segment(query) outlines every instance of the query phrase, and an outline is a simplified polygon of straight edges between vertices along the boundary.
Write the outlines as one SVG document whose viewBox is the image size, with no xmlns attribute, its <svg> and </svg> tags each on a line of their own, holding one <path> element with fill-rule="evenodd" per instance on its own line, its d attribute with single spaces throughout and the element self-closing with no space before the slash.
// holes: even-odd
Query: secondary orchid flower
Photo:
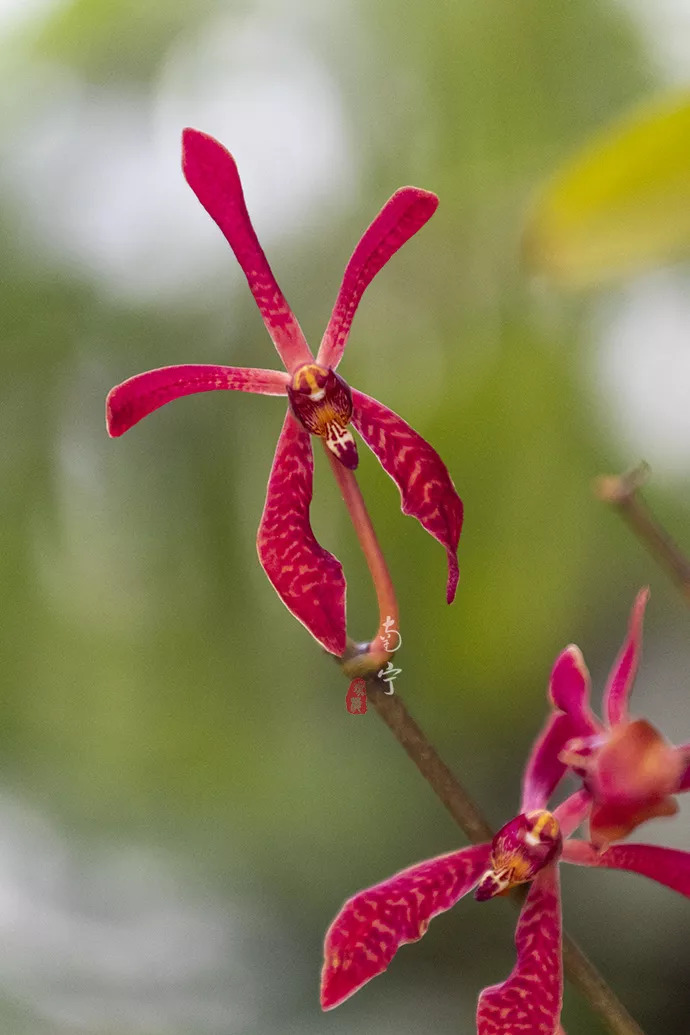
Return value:
<svg viewBox="0 0 690 1035">
<path fill-rule="evenodd" d="M 599 721 L 590 710 L 590 677 L 580 650 L 574 645 L 569 646 L 557 660 L 551 677 L 550 696 L 554 709 L 551 724 L 570 727 L 571 736 L 559 758 L 581 777 L 593 800 L 589 821 L 590 838 L 599 848 L 624 838 L 643 822 L 653 817 L 673 815 L 679 809 L 673 794 L 690 789 L 690 745 L 674 747 L 646 719 L 630 717 L 628 704 L 641 653 L 643 617 L 649 593 L 645 587 L 638 594 L 633 607 L 627 636 L 609 678 L 603 697 L 604 722 Z"/>
<path fill-rule="evenodd" d="M 532 883 L 516 927 L 517 963 L 506 981 L 481 991 L 476 1016 L 479 1035 L 556 1035 L 560 1032 L 563 985 L 561 945 L 562 927 L 559 875 L 560 862 L 638 872 L 690 898 L 690 853 L 642 844 L 615 845 L 601 854 L 589 842 L 570 839 L 590 809 L 591 799 L 586 789 L 575 793 L 551 813 L 545 807 L 563 772 L 558 757 L 566 727 L 562 722 L 537 740 L 525 770 L 520 814 L 503 827 L 490 843 L 469 847 L 422 862 L 358 894 L 346 902 L 326 934 L 320 1003 L 325 1010 L 336 1007 L 374 977 L 385 971 L 399 948 L 422 937 L 431 919 L 452 907 L 472 889 L 479 902 L 501 895 L 520 884 Z"/>
<path fill-rule="evenodd" d="M 250 222 L 235 161 L 219 142 L 198 130 L 186 129 L 183 134 L 183 173 L 192 190 L 227 239 L 243 271 L 285 371 L 194 364 L 167 367 L 136 375 L 113 389 L 107 399 L 106 416 L 109 435 L 118 436 L 158 408 L 180 396 L 215 390 L 232 390 L 287 397 L 289 405 L 276 450 L 257 538 L 259 561 L 285 605 L 329 652 L 342 656 L 346 646 L 345 581 L 340 562 L 317 542 L 309 522 L 313 468 L 311 436 L 317 436 L 347 470 L 357 467 L 357 447 L 349 426 L 354 426 L 400 491 L 403 512 L 412 515 L 446 548 L 448 563 L 447 602 L 453 601 L 458 579 L 457 549 L 464 509 L 446 468 L 436 451 L 398 415 L 364 393 L 351 389 L 336 371 L 342 357 L 354 316 L 365 289 L 390 258 L 431 218 L 439 202 L 435 194 L 413 187 L 402 187 L 391 197 L 363 235 L 347 265 L 338 296 L 315 359 L 301 329 L 275 279 Z"/>
</svg>

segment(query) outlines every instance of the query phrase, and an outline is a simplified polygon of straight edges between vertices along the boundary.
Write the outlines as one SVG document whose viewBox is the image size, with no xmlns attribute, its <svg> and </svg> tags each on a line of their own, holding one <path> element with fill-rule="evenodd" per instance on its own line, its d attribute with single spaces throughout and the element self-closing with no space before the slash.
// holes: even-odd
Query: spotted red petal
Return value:
<svg viewBox="0 0 690 1035">
<path fill-rule="evenodd" d="M 612 846 L 600 854 L 590 842 L 578 840 L 570 840 L 564 844 L 562 860 L 579 865 L 606 868 L 619 869 L 637 873 L 664 885 L 686 897 L 690 897 L 690 852 L 644 844 L 628 843 Z"/>
<path fill-rule="evenodd" d="M 558 1027 L 562 1004 L 561 912 L 557 864 L 551 864 L 541 871 L 534 880 L 519 919 L 516 932 L 517 964 L 505 982 L 485 989 L 480 995 L 477 1014 L 477 1035 L 547 1035 L 553 1035 Z"/>
<path fill-rule="evenodd" d="M 325 941 L 321 989 L 321 1006 L 326 1010 L 337 1006 L 370 980 L 385 970 L 400 946 L 419 939 L 424 934 L 431 919 L 451 907 L 476 884 L 489 859 L 490 845 L 471 847 L 432 859 L 402 871 L 388 880 L 361 892 L 346 902 L 328 930 Z"/>
<path fill-rule="evenodd" d="M 282 360 L 289 371 L 314 359 L 299 325 L 275 279 L 249 218 L 235 161 L 228 151 L 214 138 L 195 129 L 188 128 L 183 131 L 182 167 L 185 178 L 204 208 L 219 227 L 231 246 L 244 273 L 268 331 Z"/>
<path fill-rule="evenodd" d="M 280 371 L 195 364 L 187 364 L 160 368 L 136 375 L 111 390 L 106 399 L 106 422 L 108 432 L 112 438 L 121 435 L 144 417 L 171 401 L 182 396 L 216 390 L 233 390 L 268 395 L 286 395 L 289 376 Z"/>
<path fill-rule="evenodd" d="M 603 706 L 605 716 L 611 725 L 624 721 L 627 717 L 628 702 L 637 671 L 641 652 L 644 611 L 649 597 L 649 590 L 646 586 L 637 595 L 631 615 L 627 637 L 611 673 L 604 693 Z"/>
<path fill-rule="evenodd" d="M 335 369 L 341 360 L 355 313 L 364 292 L 375 276 L 396 252 L 430 219 L 438 205 L 438 197 L 427 191 L 409 186 L 398 189 L 388 201 L 362 236 L 347 265 L 335 304 L 318 352 L 317 363 Z"/>
<path fill-rule="evenodd" d="M 346 587 L 341 564 L 315 540 L 309 519 L 309 510 L 312 496 L 313 458 L 310 435 L 288 410 L 278 442 L 269 479 L 266 500 L 257 536 L 257 550 L 262 567 L 279 595 L 289 610 L 330 653 L 343 655 L 346 644 L 345 597 Z"/>
<path fill-rule="evenodd" d="M 535 742 L 527 762 L 523 776 L 521 812 L 529 812 L 536 809 L 543 809 L 567 770 L 567 765 L 559 757 L 568 741 L 578 736 L 582 728 L 580 720 L 558 711 L 550 716 L 542 732 Z"/>
<path fill-rule="evenodd" d="M 453 601 L 458 583 L 457 549 L 463 521 L 463 506 L 444 463 L 432 447 L 400 417 L 373 398 L 352 389 L 353 409 L 352 422 L 400 491 L 403 513 L 416 517 L 425 529 L 445 547 L 448 560 L 448 575 L 446 597 L 449 604 Z"/>
</svg>

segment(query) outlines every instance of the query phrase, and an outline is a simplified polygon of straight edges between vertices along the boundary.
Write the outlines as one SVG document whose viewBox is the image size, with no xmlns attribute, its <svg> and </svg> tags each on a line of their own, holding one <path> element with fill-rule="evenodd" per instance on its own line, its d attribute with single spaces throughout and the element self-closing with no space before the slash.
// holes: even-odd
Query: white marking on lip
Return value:
<svg viewBox="0 0 690 1035">
<path fill-rule="evenodd" d="M 313 389 L 309 394 L 310 399 L 314 401 L 319 401 L 324 398 L 325 394 L 325 389 Z"/>
</svg>

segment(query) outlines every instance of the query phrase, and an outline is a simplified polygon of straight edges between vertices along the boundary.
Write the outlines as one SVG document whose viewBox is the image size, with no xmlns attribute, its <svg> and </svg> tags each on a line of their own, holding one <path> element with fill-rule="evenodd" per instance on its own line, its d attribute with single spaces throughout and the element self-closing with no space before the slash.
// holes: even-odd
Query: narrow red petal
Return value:
<svg viewBox="0 0 690 1035">
<path fill-rule="evenodd" d="M 591 681 L 582 653 L 576 645 L 570 645 L 560 654 L 555 663 L 551 674 L 549 688 L 549 697 L 556 708 L 580 720 L 583 731 L 596 732 L 600 727 L 589 707 Z"/>
<path fill-rule="evenodd" d="M 415 187 L 402 187 L 391 197 L 362 236 L 347 265 L 333 311 L 319 349 L 316 362 L 327 367 L 336 368 L 342 357 L 355 313 L 364 292 L 375 276 L 389 260 L 432 216 L 438 205 L 438 198 L 434 194 Z"/>
<path fill-rule="evenodd" d="M 609 678 L 604 694 L 603 704 L 604 714 L 610 724 L 614 725 L 625 720 L 627 716 L 628 702 L 638 667 L 641 652 L 643 619 L 646 605 L 649 598 L 649 590 L 646 586 L 637 595 L 631 615 L 627 637 Z"/>
<path fill-rule="evenodd" d="M 451 603 L 455 596 L 459 575 L 457 557 L 457 549 L 463 521 L 463 506 L 444 463 L 432 447 L 398 415 L 373 398 L 352 388 L 353 408 L 352 422 L 400 491 L 402 512 L 417 518 L 425 529 L 445 547 L 448 561 L 447 602 Z"/>
<path fill-rule="evenodd" d="M 528 759 L 523 778 L 522 812 L 544 808 L 569 766 L 559 758 L 568 741 L 574 738 L 585 737 L 597 732 L 601 728 L 589 708 L 590 678 L 582 655 L 576 646 L 570 645 L 558 657 L 551 673 L 548 695 L 555 709 L 535 743 Z"/>
<path fill-rule="evenodd" d="M 615 845 L 600 854 L 590 842 L 578 840 L 565 841 L 562 858 L 563 861 L 580 865 L 624 870 L 637 873 L 664 885 L 686 897 L 690 897 L 690 852 L 644 844 L 626 844 Z"/>
<path fill-rule="evenodd" d="M 309 511 L 312 494 L 313 458 L 310 435 L 288 410 L 278 442 L 269 479 L 265 505 L 257 536 L 257 548 L 260 562 L 273 586 L 289 610 L 328 651 L 339 656 L 343 654 L 346 646 L 345 596 L 346 587 L 342 567 L 335 557 L 318 544 L 311 529 Z"/>
<path fill-rule="evenodd" d="M 172 400 L 187 395 L 216 390 L 235 390 L 267 395 L 286 395 L 289 378 L 284 372 L 260 369 L 188 364 L 161 368 L 136 375 L 111 390 L 106 399 L 106 423 L 110 437 L 118 437 L 143 418 Z"/>
<path fill-rule="evenodd" d="M 519 919 L 516 932 L 517 963 L 507 980 L 498 985 L 487 988 L 480 995 L 477 1014 L 477 1035 L 547 1035 L 554 1035 L 560 1020 L 563 985 L 561 947 L 561 910 L 557 864 L 551 864 L 541 871 L 534 880 Z"/>
<path fill-rule="evenodd" d="M 204 208 L 219 227 L 229 243 L 247 279 L 250 288 L 274 344 L 287 369 L 292 371 L 302 364 L 311 362 L 313 358 L 302 331 L 275 279 L 249 218 L 235 161 L 229 152 L 214 138 L 197 130 L 189 128 L 182 132 L 182 167 L 185 178 Z"/>
<path fill-rule="evenodd" d="M 563 840 L 569 837 L 581 824 L 587 816 L 591 808 L 592 798 L 590 793 L 586 790 L 581 790 L 573 793 L 554 810 L 554 816 L 559 824 Z"/>
<path fill-rule="evenodd" d="M 519 812 L 526 813 L 538 809 L 544 809 L 560 781 L 567 771 L 567 765 L 558 758 L 568 741 L 580 735 L 582 728 L 581 721 L 559 711 L 551 715 L 541 733 L 535 742 L 527 762 L 523 776 L 522 802 Z"/>
<path fill-rule="evenodd" d="M 400 947 L 423 936 L 432 917 L 450 908 L 475 885 L 488 864 L 490 844 L 471 847 L 432 859 L 402 871 L 390 879 L 359 893 L 347 901 L 326 934 L 321 987 L 321 1005 L 325 1011 L 337 1006 L 370 980 L 385 970 Z"/>
</svg>

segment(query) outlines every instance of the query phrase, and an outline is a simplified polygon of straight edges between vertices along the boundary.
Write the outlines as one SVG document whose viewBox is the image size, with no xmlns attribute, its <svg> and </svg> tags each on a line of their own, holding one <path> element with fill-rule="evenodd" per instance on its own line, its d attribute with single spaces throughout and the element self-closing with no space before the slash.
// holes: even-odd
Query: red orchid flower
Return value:
<svg viewBox="0 0 690 1035">
<path fill-rule="evenodd" d="M 464 510 L 446 468 L 435 450 L 401 418 L 376 400 L 349 387 L 336 371 L 343 354 L 355 313 L 366 287 L 394 254 L 431 218 L 439 202 L 435 194 L 413 187 L 402 187 L 392 196 L 362 236 L 346 268 L 338 296 L 315 359 L 301 329 L 277 283 L 250 222 L 235 161 L 218 141 L 194 129 L 184 130 L 182 172 L 200 202 L 220 228 L 234 252 L 286 371 L 193 364 L 167 367 L 136 375 L 113 389 L 107 398 L 107 429 L 113 438 L 122 434 L 147 415 L 179 396 L 214 390 L 230 390 L 287 396 L 289 406 L 276 449 L 257 539 L 259 561 L 285 605 L 329 652 L 342 656 L 346 646 L 345 581 L 339 561 L 316 542 L 308 517 L 312 493 L 313 459 L 310 434 L 318 437 L 345 468 L 354 469 L 358 463 L 357 448 L 349 424 L 354 426 L 399 489 L 403 512 L 414 516 L 446 549 L 448 561 L 447 602 L 453 601 L 458 579 L 457 550 Z"/>
<path fill-rule="evenodd" d="M 558 658 L 551 677 L 550 696 L 554 711 L 549 725 L 553 729 L 570 729 L 570 736 L 560 756 L 562 764 L 569 766 L 581 777 L 593 800 L 589 821 L 590 840 L 599 848 L 625 837 L 643 822 L 653 817 L 674 815 L 679 809 L 674 794 L 690 788 L 690 745 L 674 747 L 645 719 L 632 719 L 628 712 L 628 702 L 638 667 L 641 650 L 643 616 L 649 594 L 645 587 L 638 593 L 632 612 L 627 637 L 608 680 L 603 699 L 604 724 L 590 710 L 590 677 L 580 650 L 572 644 Z"/>
<path fill-rule="evenodd" d="M 690 853 L 644 844 L 615 845 L 601 854 L 589 842 L 570 839 L 592 805 L 588 791 L 579 790 L 551 813 L 545 807 L 565 769 L 557 757 L 564 743 L 552 728 L 536 742 L 526 767 L 520 814 L 503 827 L 490 843 L 469 847 L 422 862 L 348 899 L 326 934 L 320 1001 L 324 1010 L 332 1009 L 386 969 L 401 945 L 421 939 L 431 919 L 452 907 L 472 889 L 480 902 L 502 894 L 518 884 L 532 882 L 516 928 L 517 963 L 507 980 L 480 992 L 477 1013 L 477 1034 L 487 1035 L 563 1035 L 560 1027 L 563 987 L 561 947 L 562 929 L 559 877 L 559 862 L 626 870 L 642 874 L 690 898 Z M 568 732 L 561 722 L 560 735 Z"/>
</svg>

